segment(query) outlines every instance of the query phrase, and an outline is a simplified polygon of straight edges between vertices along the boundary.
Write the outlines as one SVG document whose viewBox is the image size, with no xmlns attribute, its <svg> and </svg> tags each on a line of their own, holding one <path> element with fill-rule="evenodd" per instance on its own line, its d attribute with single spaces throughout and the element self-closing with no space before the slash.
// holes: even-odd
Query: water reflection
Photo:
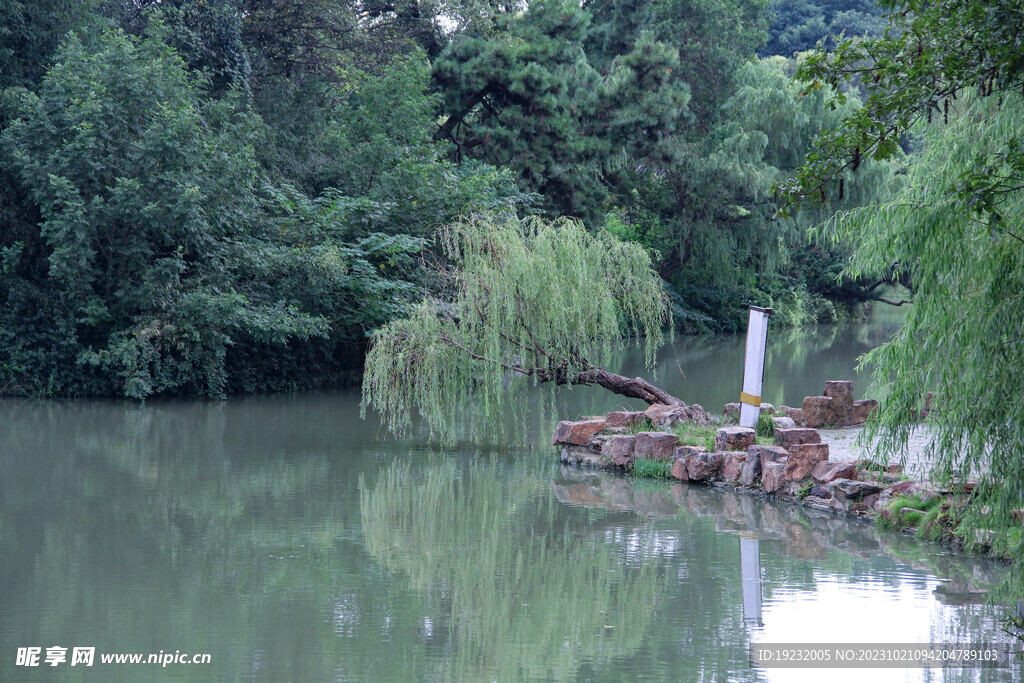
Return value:
<svg viewBox="0 0 1024 683">
<path fill-rule="evenodd" d="M 755 534 L 744 533 L 740 535 L 740 556 L 744 620 L 748 623 L 758 626 L 763 625 L 762 618 L 762 585 L 759 540 Z"/>
<path fill-rule="evenodd" d="M 630 479 L 564 467 L 552 481 L 552 490 L 564 504 L 618 511 L 632 510 L 655 527 L 684 525 L 691 519 L 710 521 L 717 534 L 739 537 L 731 561 L 740 571 L 730 573 L 728 565 L 716 569 L 714 580 L 732 585 L 741 596 L 743 620 L 751 642 L 791 643 L 838 642 L 1013 642 L 1000 629 L 1004 608 L 988 604 L 985 589 L 1000 582 L 1004 569 L 996 563 L 946 552 L 935 546 L 923 545 L 903 535 L 882 532 L 867 524 L 787 505 L 771 505 L 750 496 L 727 491 L 673 484 L 630 486 Z M 1024 673 L 1020 663 L 1010 670 L 967 670 L 942 672 L 915 670 L 881 673 L 881 680 L 958 680 L 1017 681 Z M 802 672 L 785 669 L 772 669 L 755 672 L 766 680 L 818 680 L 823 672 Z M 828 671 L 829 680 L 863 680 L 863 671 Z M 678 574 L 684 591 L 691 588 L 695 570 L 690 566 Z"/>
<path fill-rule="evenodd" d="M 587 524 L 571 524 L 559 514 L 559 506 L 531 477 L 517 476 L 510 481 L 498 465 L 477 463 L 462 467 L 449 459 L 425 468 L 404 463 L 392 465 L 372 488 L 362 487 L 360 511 L 368 551 L 390 571 L 407 578 L 410 589 L 421 592 L 441 616 L 449 637 L 459 642 L 453 656 L 440 661 L 431 677 L 446 680 L 564 680 L 574 674 L 582 659 L 603 670 L 615 660 L 635 653 L 653 626 L 665 586 L 656 577 L 664 571 L 658 562 L 630 562 L 625 544 L 602 543 Z"/>
</svg>

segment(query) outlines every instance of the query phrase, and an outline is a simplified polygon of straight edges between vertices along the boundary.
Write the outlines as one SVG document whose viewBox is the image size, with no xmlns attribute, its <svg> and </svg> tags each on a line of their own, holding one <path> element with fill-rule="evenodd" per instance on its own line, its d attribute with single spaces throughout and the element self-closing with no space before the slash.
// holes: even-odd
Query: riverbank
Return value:
<svg viewBox="0 0 1024 683">
<path fill-rule="evenodd" d="M 639 477 L 660 478 L 691 484 L 720 486 L 747 493 L 775 498 L 820 511 L 870 519 L 885 528 L 913 532 L 920 538 L 1006 559 L 1020 538 L 1020 529 L 966 531 L 961 523 L 978 482 L 970 479 L 943 485 L 928 483 L 920 462 L 915 462 L 914 478 L 906 475 L 902 464 L 877 463 L 863 457 L 833 459 L 822 431 L 835 441 L 844 429 L 858 430 L 878 404 L 874 401 L 853 401 L 852 382 L 827 382 L 824 396 L 805 398 L 801 409 L 764 405 L 757 429 L 727 423 L 737 411 L 733 403 L 707 425 L 689 424 L 680 408 L 656 405 L 644 411 L 614 411 L 604 416 L 559 423 L 552 441 L 563 464 L 623 471 Z M 845 448 L 836 449 L 848 456 L 850 440 L 839 437 Z"/>
</svg>

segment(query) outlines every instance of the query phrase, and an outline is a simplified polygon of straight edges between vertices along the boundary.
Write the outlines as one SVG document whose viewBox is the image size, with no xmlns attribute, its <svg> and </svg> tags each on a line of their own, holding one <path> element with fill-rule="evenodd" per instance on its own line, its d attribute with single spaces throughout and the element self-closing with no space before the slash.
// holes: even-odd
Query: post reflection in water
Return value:
<svg viewBox="0 0 1024 683">
<path fill-rule="evenodd" d="M 739 536 L 741 568 L 743 609 L 745 623 L 762 626 L 762 591 L 759 540 L 756 534 L 744 533 Z"/>
</svg>

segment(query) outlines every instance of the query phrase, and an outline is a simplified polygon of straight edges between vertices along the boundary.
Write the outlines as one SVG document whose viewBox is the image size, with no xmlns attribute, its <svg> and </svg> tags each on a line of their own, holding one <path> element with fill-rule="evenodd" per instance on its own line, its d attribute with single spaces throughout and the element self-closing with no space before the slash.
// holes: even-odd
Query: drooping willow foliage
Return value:
<svg viewBox="0 0 1024 683">
<path fill-rule="evenodd" d="M 362 408 L 378 411 L 391 432 L 406 433 L 415 411 L 422 417 L 432 439 L 451 439 L 462 418 L 494 417 L 505 398 L 532 382 L 559 384 L 579 383 L 582 374 L 599 366 L 632 335 L 643 337 L 648 367 L 653 367 L 654 353 L 661 342 L 668 311 L 666 296 L 646 251 L 638 245 L 619 241 L 607 233 L 589 234 L 578 221 L 489 216 L 473 218 L 453 225 L 439 232 L 439 242 L 452 265 L 444 298 L 428 298 L 419 303 L 406 318 L 389 323 L 374 334 L 366 362 Z M 482 424 L 477 419 L 460 424 Z"/>
<path fill-rule="evenodd" d="M 966 545 L 993 542 L 1000 552 L 1024 559 L 1019 524 L 1012 524 L 1011 512 L 1024 502 L 1024 278 L 1024 172 L 1020 151 L 1024 142 L 1024 102 L 1018 94 L 1004 93 L 1002 97 L 961 97 L 947 124 L 934 124 L 924 129 L 924 150 L 909 161 L 904 189 L 888 203 L 840 213 L 824 226 L 825 235 L 851 235 L 859 245 L 851 265 L 855 272 L 879 272 L 895 263 L 909 271 L 914 285 L 914 300 L 904 326 L 891 341 L 868 354 L 863 362 L 876 366 L 875 379 L 888 398 L 870 432 L 882 436 L 879 447 L 893 453 L 903 449 L 930 392 L 934 406 L 928 421 L 935 438 L 930 453 L 937 476 L 944 480 L 985 474 L 963 526 Z"/>
</svg>

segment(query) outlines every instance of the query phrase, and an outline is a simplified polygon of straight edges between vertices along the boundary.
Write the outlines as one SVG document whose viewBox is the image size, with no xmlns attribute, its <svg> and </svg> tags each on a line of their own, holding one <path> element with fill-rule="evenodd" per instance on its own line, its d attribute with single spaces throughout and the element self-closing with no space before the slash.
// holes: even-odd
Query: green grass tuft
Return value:
<svg viewBox="0 0 1024 683">
<path fill-rule="evenodd" d="M 671 463 L 663 460 L 657 460 L 640 457 L 633 460 L 633 476 L 662 479 L 671 478 Z"/>
<path fill-rule="evenodd" d="M 900 530 L 910 527 L 917 527 L 921 530 L 930 512 L 940 508 L 941 498 L 933 497 L 926 501 L 917 495 L 900 495 L 895 498 L 882 510 L 877 519 L 878 525 L 885 529 Z"/>
<path fill-rule="evenodd" d="M 765 437 L 774 438 L 775 430 L 775 424 L 773 420 L 773 416 L 766 412 L 761 412 L 756 425 L 756 434 L 760 437 Z"/>
</svg>

